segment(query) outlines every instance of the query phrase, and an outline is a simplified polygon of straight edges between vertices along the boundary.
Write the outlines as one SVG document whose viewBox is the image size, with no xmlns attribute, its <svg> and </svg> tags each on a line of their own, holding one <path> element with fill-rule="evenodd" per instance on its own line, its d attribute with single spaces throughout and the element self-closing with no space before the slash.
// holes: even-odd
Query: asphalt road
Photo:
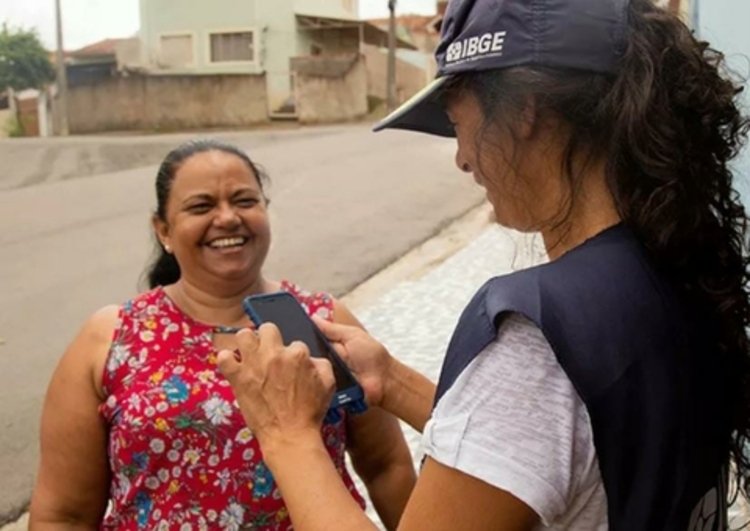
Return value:
<svg viewBox="0 0 750 531">
<path fill-rule="evenodd" d="M 0 524 L 16 516 L 29 500 L 38 454 L 38 419 L 46 385 L 59 356 L 87 316 L 105 304 L 116 303 L 137 292 L 139 279 L 151 250 L 149 219 L 154 204 L 153 187 L 155 165 L 120 171 L 123 167 L 155 164 L 168 148 L 191 135 L 173 135 L 165 137 L 0 141 L 0 401 Z M 266 269 L 269 277 L 290 279 L 307 288 L 344 294 L 481 202 L 485 194 L 453 166 L 453 142 L 401 131 L 372 134 L 366 126 L 352 126 L 280 131 L 220 134 L 247 149 L 252 158 L 261 163 L 271 176 L 271 212 L 274 241 Z"/>
</svg>

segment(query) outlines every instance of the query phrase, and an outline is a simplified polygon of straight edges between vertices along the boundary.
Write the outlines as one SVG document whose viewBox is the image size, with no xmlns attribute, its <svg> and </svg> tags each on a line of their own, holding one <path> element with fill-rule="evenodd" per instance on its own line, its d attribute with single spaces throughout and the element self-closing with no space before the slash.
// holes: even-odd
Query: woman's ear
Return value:
<svg viewBox="0 0 750 531">
<path fill-rule="evenodd" d="M 520 139 L 524 140 L 528 140 L 534 137 L 537 132 L 539 126 L 538 105 L 537 97 L 533 95 L 527 97 L 519 117 L 519 122 L 517 128 L 517 133 Z"/>
<path fill-rule="evenodd" d="M 171 253 L 172 249 L 170 244 L 170 240 L 169 227 L 167 223 L 158 217 L 157 213 L 152 216 L 152 225 L 155 234 L 160 243 L 167 253 Z"/>
</svg>

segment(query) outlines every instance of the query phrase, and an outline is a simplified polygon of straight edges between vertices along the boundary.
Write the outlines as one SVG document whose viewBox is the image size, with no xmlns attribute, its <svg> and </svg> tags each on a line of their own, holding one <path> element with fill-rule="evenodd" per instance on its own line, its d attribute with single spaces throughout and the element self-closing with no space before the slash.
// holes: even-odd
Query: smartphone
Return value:
<svg viewBox="0 0 750 531">
<path fill-rule="evenodd" d="M 353 413 L 361 413 L 367 409 L 363 390 L 343 361 L 339 356 L 296 298 L 287 292 L 248 296 L 243 302 L 244 310 L 257 327 L 266 322 L 274 323 L 279 329 L 285 345 L 295 341 L 301 341 L 307 345 L 313 357 L 328 359 L 332 366 L 336 382 L 336 388 L 329 412 L 328 420 L 334 420 L 337 416 L 335 410 L 342 407 Z"/>
</svg>

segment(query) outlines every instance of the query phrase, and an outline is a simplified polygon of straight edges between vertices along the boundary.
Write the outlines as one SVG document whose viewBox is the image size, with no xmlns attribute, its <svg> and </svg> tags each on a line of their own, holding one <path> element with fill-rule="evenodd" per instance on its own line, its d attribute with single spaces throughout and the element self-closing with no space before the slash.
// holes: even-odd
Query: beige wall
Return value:
<svg viewBox="0 0 750 531">
<path fill-rule="evenodd" d="M 116 45 L 116 56 L 118 68 L 128 69 L 129 68 L 135 69 L 145 67 L 142 60 L 142 41 L 138 38 L 131 38 L 123 40 Z"/>
<path fill-rule="evenodd" d="M 343 28 L 339 29 L 312 30 L 308 29 L 299 31 L 299 40 L 300 46 L 298 50 L 298 55 L 302 56 L 311 54 L 311 49 L 313 44 L 320 46 L 324 54 L 351 53 L 355 53 L 359 52 L 359 45 L 360 37 L 358 28 Z"/>
<path fill-rule="evenodd" d="M 387 98 L 387 55 L 374 46 L 366 45 L 363 49 L 366 62 L 368 82 L 367 94 L 374 97 L 384 100 Z M 431 78 L 430 74 L 423 69 L 401 60 L 396 60 L 396 80 L 397 98 L 399 103 L 403 103 L 425 86 Z"/>
<path fill-rule="evenodd" d="M 72 133 L 87 133 L 124 130 L 178 130 L 215 127 L 240 127 L 268 121 L 265 76 L 247 75 L 211 75 L 207 76 L 135 76 L 114 78 L 107 81 L 69 88 L 69 124 Z"/>
<path fill-rule="evenodd" d="M 298 117 L 300 123 L 327 123 L 354 120 L 364 117 L 368 113 L 367 98 L 367 73 L 363 58 L 359 56 L 351 60 L 342 59 L 342 63 L 347 62 L 346 69 L 340 69 L 333 65 L 330 58 L 295 58 L 294 65 L 302 69 L 295 75 Z"/>
</svg>

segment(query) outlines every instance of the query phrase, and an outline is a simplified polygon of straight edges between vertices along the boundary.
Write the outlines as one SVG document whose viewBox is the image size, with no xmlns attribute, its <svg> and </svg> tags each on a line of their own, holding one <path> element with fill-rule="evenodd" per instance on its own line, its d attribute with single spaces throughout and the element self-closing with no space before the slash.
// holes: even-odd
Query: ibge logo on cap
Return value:
<svg viewBox="0 0 750 531">
<path fill-rule="evenodd" d="M 492 56 L 501 55 L 505 44 L 506 30 L 492 33 L 486 33 L 480 36 L 470 37 L 456 41 L 450 44 L 447 50 L 445 59 L 447 64 L 458 64 L 469 61 L 473 61 Z"/>
</svg>

